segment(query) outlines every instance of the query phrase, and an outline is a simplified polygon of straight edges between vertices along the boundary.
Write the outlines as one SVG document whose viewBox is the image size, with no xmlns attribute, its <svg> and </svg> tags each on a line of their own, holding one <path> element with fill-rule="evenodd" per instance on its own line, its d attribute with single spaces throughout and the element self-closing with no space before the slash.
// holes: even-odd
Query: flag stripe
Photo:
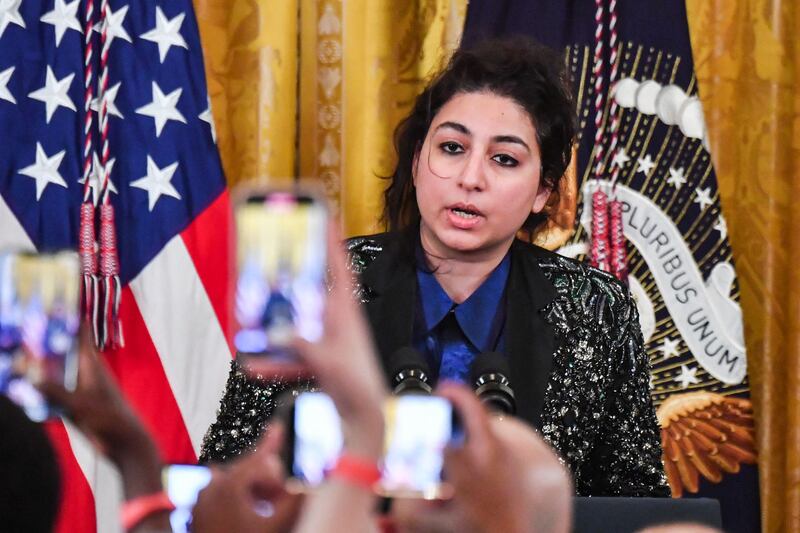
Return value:
<svg viewBox="0 0 800 533">
<path fill-rule="evenodd" d="M 120 518 L 120 511 L 123 495 L 120 475 L 113 465 L 103 456 L 96 449 L 83 433 L 70 423 L 65 420 L 64 427 L 69 438 L 71 448 L 77 462 L 93 493 L 94 501 L 95 518 L 98 532 L 105 533 L 122 533 Z M 90 512 L 85 508 L 71 509 L 71 515 L 87 516 Z M 67 531 L 74 532 L 82 530 L 70 527 Z"/>
<path fill-rule="evenodd" d="M 0 248 L 24 251 L 34 251 L 36 248 L 29 236 L 2 196 L 0 196 Z"/>
<path fill-rule="evenodd" d="M 180 236 L 175 236 L 130 284 L 142 317 L 163 364 L 163 368 L 186 425 L 194 450 L 198 454 L 206 431 L 212 422 L 225 385 L 230 362 L 230 350 L 214 310 L 188 250 Z"/>
<path fill-rule="evenodd" d="M 234 256 L 233 222 L 229 194 L 226 190 L 182 232 L 182 238 L 208 296 L 219 323 L 228 340 L 230 354 L 234 353 L 232 338 L 233 326 L 231 313 L 233 296 Z"/>
<path fill-rule="evenodd" d="M 127 398 L 150 430 L 167 461 L 193 462 L 221 397 L 232 351 L 226 335 L 231 329 L 231 213 L 219 156 L 211 132 L 209 101 L 205 81 L 200 38 L 191 0 L 145 1 L 109 4 L 108 79 L 109 128 L 109 167 L 91 169 L 90 180 L 110 174 L 110 199 L 115 209 L 120 275 L 123 286 L 120 316 L 127 346 L 103 355 Z M 0 30 L 0 68 L 3 90 L 14 97 L 0 98 L 0 131 L 12 133 L 0 145 L 0 248 L 35 250 L 77 248 L 79 207 L 83 199 L 84 142 L 100 143 L 100 131 L 84 136 L 86 116 L 84 44 L 100 45 L 99 33 L 70 27 L 61 34 L 42 18 L 53 6 L 49 2 L 22 2 L 16 9 L 24 22 Z M 120 531 L 119 512 L 121 489 L 118 473 L 95 452 L 88 440 L 69 424 L 51 429 L 67 481 L 60 531 Z M 140 36 L 163 31 L 183 44 L 164 47 Z M 98 73 L 97 54 L 91 70 Z M 165 16 L 169 27 L 162 28 Z"/>
<path fill-rule="evenodd" d="M 63 533 L 71 533 L 77 531 L 88 533 L 95 533 L 97 522 L 94 498 L 91 487 L 85 474 L 84 467 L 88 469 L 88 465 L 79 465 L 78 456 L 74 450 L 67 431 L 61 421 L 52 421 L 45 424 L 48 434 L 57 456 L 61 475 L 61 502 L 54 532 Z M 74 447 L 80 446 L 77 442 Z"/>
<path fill-rule="evenodd" d="M 168 352 L 157 351 L 141 313 L 139 306 L 130 287 L 125 287 L 122 292 L 121 317 L 124 326 L 125 346 L 115 351 L 107 351 L 106 358 L 121 388 L 154 437 L 165 459 L 172 462 L 192 462 L 197 458 L 186 429 L 183 416 L 161 363 Z M 156 302 L 160 301 L 160 295 L 154 295 Z"/>
</svg>

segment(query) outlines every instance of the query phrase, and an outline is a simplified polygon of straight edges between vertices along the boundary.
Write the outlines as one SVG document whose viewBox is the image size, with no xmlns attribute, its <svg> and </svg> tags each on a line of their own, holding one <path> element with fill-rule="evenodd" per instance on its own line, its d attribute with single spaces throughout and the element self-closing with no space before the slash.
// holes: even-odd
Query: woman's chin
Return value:
<svg viewBox="0 0 800 533">
<path fill-rule="evenodd" d="M 472 254 L 481 252 L 487 248 L 487 241 L 479 235 L 472 233 L 462 231 L 454 232 L 450 231 L 440 236 L 439 240 L 446 250 L 458 254 Z"/>
</svg>

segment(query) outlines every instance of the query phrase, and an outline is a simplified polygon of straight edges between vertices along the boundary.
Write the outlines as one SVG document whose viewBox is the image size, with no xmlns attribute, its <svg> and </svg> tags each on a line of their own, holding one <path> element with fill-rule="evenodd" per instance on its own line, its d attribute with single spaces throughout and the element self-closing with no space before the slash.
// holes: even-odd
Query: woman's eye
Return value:
<svg viewBox="0 0 800 533">
<path fill-rule="evenodd" d="M 450 154 L 454 154 L 463 153 L 464 151 L 463 147 L 459 144 L 455 142 L 445 142 L 440 144 L 440 149 L 444 152 Z"/>
<path fill-rule="evenodd" d="M 516 159 L 506 154 L 496 154 L 492 159 L 502 166 L 509 167 L 515 167 L 520 163 Z"/>
</svg>

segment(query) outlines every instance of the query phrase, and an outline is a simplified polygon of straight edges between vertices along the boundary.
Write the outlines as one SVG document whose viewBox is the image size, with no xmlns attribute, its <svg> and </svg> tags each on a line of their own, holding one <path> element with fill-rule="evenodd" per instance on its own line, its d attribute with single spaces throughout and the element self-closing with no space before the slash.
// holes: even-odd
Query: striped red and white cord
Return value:
<svg viewBox="0 0 800 533">
<path fill-rule="evenodd" d="M 604 15 L 604 0 L 595 0 L 595 43 L 593 64 L 594 84 L 595 129 L 594 148 L 595 157 L 594 176 L 597 180 L 602 179 L 603 175 L 604 146 L 603 137 L 604 86 L 603 63 L 603 41 L 604 25 L 603 21 Z"/>
<path fill-rule="evenodd" d="M 100 101 L 98 123 L 99 121 L 101 144 L 101 162 L 103 173 L 100 214 L 100 253 L 99 270 L 102 277 L 103 303 L 103 311 L 101 317 L 101 328 L 99 345 L 103 348 L 114 348 L 124 345 L 122 327 L 119 318 L 119 311 L 122 289 L 121 285 L 114 212 L 114 208 L 110 201 L 109 134 L 108 104 L 109 66 L 109 52 L 111 41 L 108 37 L 108 0 L 101 0 L 101 39 L 100 74 L 98 94 Z"/>
<path fill-rule="evenodd" d="M 100 158 L 103 172 L 101 187 L 103 204 L 108 201 L 108 192 L 109 170 L 107 165 L 109 158 L 108 125 L 107 91 L 108 87 L 108 79 L 109 75 L 108 66 L 109 51 L 111 42 L 108 38 L 108 21 L 107 17 L 108 9 L 108 0 L 101 0 L 101 44 L 99 89 L 98 87 L 99 106 L 98 119 L 100 132 L 101 152 Z"/>
<path fill-rule="evenodd" d="M 617 24 L 617 0 L 610 0 L 609 5 L 609 37 L 610 65 L 609 94 L 613 95 L 614 88 L 618 78 L 618 54 L 619 50 Z M 610 103 L 610 129 L 609 133 L 610 139 L 609 153 L 613 158 L 616 153 L 618 143 L 619 115 L 619 107 L 612 95 Z M 620 166 L 612 164 L 612 184 L 615 185 L 619 174 Z"/>
<path fill-rule="evenodd" d="M 84 84 L 85 88 L 84 93 L 84 140 L 83 163 L 84 197 L 84 202 L 88 201 L 91 189 L 90 184 L 93 151 L 92 136 L 93 116 L 91 110 L 91 105 L 93 98 L 93 67 L 94 53 L 93 46 L 92 31 L 94 12 L 94 0 L 87 0 L 85 8 L 85 15 L 84 32 L 85 36 L 84 49 Z"/>
<path fill-rule="evenodd" d="M 92 30 L 94 21 L 94 0 L 87 0 L 85 8 L 84 33 L 84 128 L 83 179 L 84 185 L 83 202 L 80 208 L 80 216 L 78 248 L 82 279 L 83 304 L 85 319 L 91 323 L 95 341 L 100 339 L 98 316 L 99 298 L 99 287 L 98 274 L 99 268 L 95 227 L 95 208 L 91 185 L 92 164 L 95 158 L 93 144 L 93 117 L 91 107 L 93 99 L 93 71 L 94 55 Z"/>
</svg>

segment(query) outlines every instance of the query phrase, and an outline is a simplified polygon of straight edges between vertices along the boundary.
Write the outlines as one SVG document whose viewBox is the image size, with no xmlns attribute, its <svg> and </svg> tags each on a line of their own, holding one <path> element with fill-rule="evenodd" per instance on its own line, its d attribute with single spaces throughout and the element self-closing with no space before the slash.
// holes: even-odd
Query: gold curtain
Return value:
<svg viewBox="0 0 800 533">
<path fill-rule="evenodd" d="M 800 5 L 794 0 L 686 0 L 695 63 L 721 195 L 740 283 L 751 386 L 757 424 L 763 532 L 800 532 L 800 267 L 800 209 L 795 204 L 800 195 L 800 45 Z"/>
<path fill-rule="evenodd" d="M 225 173 L 230 184 L 257 178 L 273 181 L 294 177 L 296 162 L 297 77 L 299 58 L 297 52 L 299 0 L 194 0 L 203 48 L 205 68 L 219 148 Z"/>
<path fill-rule="evenodd" d="M 384 181 L 378 177 L 387 175 L 393 167 L 392 133 L 397 123 L 410 107 L 425 80 L 458 45 L 466 11 L 465 0 L 195 0 L 220 151 L 229 184 L 259 177 L 273 184 L 283 178 L 308 178 L 321 183 L 334 209 L 340 210 L 346 236 L 378 231 Z"/>
</svg>

